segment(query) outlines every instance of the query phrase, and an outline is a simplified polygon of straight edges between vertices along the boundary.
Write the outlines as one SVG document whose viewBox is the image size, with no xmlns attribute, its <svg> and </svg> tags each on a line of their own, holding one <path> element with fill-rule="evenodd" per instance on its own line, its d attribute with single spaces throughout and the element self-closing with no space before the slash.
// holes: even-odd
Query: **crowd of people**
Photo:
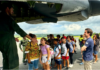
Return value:
<svg viewBox="0 0 100 70">
<path fill-rule="evenodd" d="M 56 69 L 61 70 L 63 68 L 68 68 L 66 69 L 73 67 L 73 54 L 76 53 L 76 49 L 75 51 L 76 45 L 76 41 L 74 37 L 72 36 L 64 36 L 63 34 L 62 38 L 60 35 L 57 35 L 55 38 L 53 34 L 49 34 L 51 35 L 47 35 L 47 38 L 41 38 L 39 46 L 38 44 L 34 44 L 34 42 L 33 41 L 29 42 L 28 41 L 28 45 L 26 45 L 25 53 L 27 54 L 28 63 L 29 67 L 29 70 L 33 69 L 33 67 L 37 70 L 38 68 L 38 64 L 39 60 L 42 66 L 43 64 L 43 69 L 46 70 L 50 70 L 52 67 L 53 69 L 52 65 L 54 61 L 56 63 L 54 63 L 55 65 L 53 66 L 58 68 Z M 95 63 L 99 60 L 98 59 L 99 39 L 99 34 L 95 34 L 93 37 L 93 42 L 94 46 L 93 51 L 93 55 L 95 58 L 94 64 Z M 79 39 L 80 47 L 81 49 L 86 43 L 87 37 L 86 39 L 85 35 L 81 35 Z M 86 51 L 81 51 L 82 59 L 82 63 L 80 63 L 80 65 L 84 64 L 84 62 L 83 53 Z M 32 34 L 29 34 L 30 37 L 35 38 L 37 39 L 36 35 Z M 66 64 L 67 61 L 67 66 Z M 40 46 L 40 50 L 39 48 Z"/>
<path fill-rule="evenodd" d="M 63 35 L 63 37 L 60 37 L 60 35 L 57 35 L 57 38 L 54 38 L 53 34 L 49 34 L 51 35 L 47 35 L 47 39 L 45 38 L 41 38 L 40 44 L 38 45 L 36 42 L 35 44 L 33 40 L 27 44 L 25 49 L 26 57 L 28 60 L 28 66 L 29 70 L 32 70 L 33 68 L 33 67 L 37 70 L 38 68 L 38 62 L 41 61 L 39 62 L 43 65 L 43 69 L 46 70 L 50 70 L 52 67 L 53 62 L 55 62 L 54 68 L 55 67 L 59 68 L 57 69 L 60 70 L 63 68 L 61 67 L 66 67 L 66 61 L 67 63 L 67 68 L 72 67 L 73 67 L 73 55 L 75 51 L 75 49 L 76 43 L 75 45 L 76 40 L 72 37 L 74 36 L 67 36 L 67 37 Z M 29 34 L 30 37 L 38 39 L 35 37 L 37 36 L 33 34 Z M 39 53 L 39 48 L 40 46 L 40 51 Z M 70 65 L 69 62 L 69 58 L 70 60 Z M 62 61 L 63 59 L 63 63 Z"/>
</svg>

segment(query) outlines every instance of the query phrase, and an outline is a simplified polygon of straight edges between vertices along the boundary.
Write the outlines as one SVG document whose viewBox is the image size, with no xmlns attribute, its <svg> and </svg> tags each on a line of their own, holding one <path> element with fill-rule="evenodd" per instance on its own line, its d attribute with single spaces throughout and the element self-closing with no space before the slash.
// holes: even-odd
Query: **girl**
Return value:
<svg viewBox="0 0 100 70">
<path fill-rule="evenodd" d="M 37 43 L 34 42 L 38 40 L 37 39 L 35 35 L 33 34 L 29 34 L 30 37 L 32 37 L 31 41 L 32 40 L 30 43 L 29 41 L 25 49 L 26 57 L 28 60 L 28 70 L 33 70 L 33 66 L 35 69 L 36 70 L 38 70 L 38 66 L 39 58 L 39 47 Z"/>
<path fill-rule="evenodd" d="M 95 63 L 96 63 L 98 59 L 98 55 L 99 47 L 99 34 L 95 34 L 93 38 L 94 42 L 94 51 L 93 55 L 95 58 L 94 64 Z"/>
<path fill-rule="evenodd" d="M 71 65 L 70 63 L 69 67 L 73 67 L 73 55 L 75 48 L 75 41 L 74 43 L 71 39 L 71 36 L 68 36 L 67 40 L 68 38 L 68 44 L 69 42 L 70 48 L 69 53 L 70 61 Z"/>
<path fill-rule="evenodd" d="M 40 62 L 43 66 L 44 70 L 50 70 L 50 66 L 49 65 L 51 61 L 50 54 L 50 46 L 46 44 L 46 38 L 42 38 L 41 40 L 41 44 L 40 49 L 41 50 L 40 55 Z M 42 62 L 41 60 L 42 57 Z"/>
<path fill-rule="evenodd" d="M 82 62 L 79 64 L 82 65 L 84 61 L 83 57 L 83 53 L 85 52 L 81 52 L 82 58 Z M 86 39 L 83 39 L 82 42 L 82 47 L 85 45 Z"/>
</svg>

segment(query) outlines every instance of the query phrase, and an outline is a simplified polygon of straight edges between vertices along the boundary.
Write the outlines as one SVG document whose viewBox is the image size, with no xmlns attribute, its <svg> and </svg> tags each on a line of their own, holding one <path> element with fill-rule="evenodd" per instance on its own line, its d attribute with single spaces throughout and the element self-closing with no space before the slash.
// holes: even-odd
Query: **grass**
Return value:
<svg viewBox="0 0 100 70">
<path fill-rule="evenodd" d="M 24 39 L 23 38 L 19 36 L 15 36 L 15 38 L 18 38 L 20 40 Z M 79 38 L 81 36 L 74 36 L 74 38 Z M 43 37 L 37 37 L 37 39 L 41 39 Z M 46 36 L 45 38 L 47 38 Z M 56 37 L 55 36 L 55 38 L 56 38 Z"/>
</svg>

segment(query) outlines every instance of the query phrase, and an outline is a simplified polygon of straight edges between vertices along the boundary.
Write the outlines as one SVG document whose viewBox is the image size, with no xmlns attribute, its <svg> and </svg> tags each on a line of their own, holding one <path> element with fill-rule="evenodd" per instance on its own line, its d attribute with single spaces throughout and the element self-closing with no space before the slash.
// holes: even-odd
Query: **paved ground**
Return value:
<svg viewBox="0 0 100 70">
<path fill-rule="evenodd" d="M 79 64 L 81 61 L 81 54 L 79 44 L 77 41 L 76 45 L 77 43 L 77 54 L 74 54 L 73 56 L 74 60 L 74 64 L 73 68 L 69 68 L 69 70 L 84 70 L 84 65 L 79 65 Z M 19 65 L 20 63 L 19 68 L 21 70 L 28 70 L 28 65 L 23 65 L 22 60 L 23 55 L 22 57 L 23 54 L 20 50 L 18 45 L 18 49 L 19 61 Z M 93 70 L 100 70 L 100 50 L 98 55 L 99 57 L 99 61 L 95 64 L 92 65 Z M 0 67 L 2 67 L 2 54 L 0 52 Z M 43 65 L 39 64 L 39 70 L 42 70 L 42 66 Z M 53 68 L 50 70 L 57 70 L 57 68 Z M 16 44 L 19 45 L 19 43 Z M 55 64 L 51 65 L 54 66 L 54 65 Z M 67 69 L 62 69 L 65 70 Z M 77 40 L 78 42 L 78 39 Z"/>
</svg>

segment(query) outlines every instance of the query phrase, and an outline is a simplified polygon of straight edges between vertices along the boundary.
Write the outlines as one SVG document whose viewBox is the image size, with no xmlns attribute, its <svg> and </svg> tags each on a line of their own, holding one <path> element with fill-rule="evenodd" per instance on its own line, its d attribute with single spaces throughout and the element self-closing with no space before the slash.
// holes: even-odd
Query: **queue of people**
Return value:
<svg viewBox="0 0 100 70">
<path fill-rule="evenodd" d="M 33 66 L 35 69 L 36 70 L 38 70 L 38 63 L 40 62 L 43 67 L 44 70 L 50 70 L 52 67 L 52 63 L 55 62 L 54 68 L 55 67 L 57 67 L 58 70 L 62 70 L 62 68 L 66 68 L 68 69 L 69 67 L 73 67 L 73 56 L 75 48 L 75 41 L 71 40 L 74 38 L 71 36 L 63 36 L 61 39 L 60 35 L 57 35 L 57 38 L 54 38 L 53 34 L 48 35 L 46 40 L 46 38 L 41 38 L 39 46 L 38 43 L 34 43 L 34 40 L 37 41 L 37 39 L 36 35 L 30 33 L 29 35 L 32 39 L 33 38 L 26 46 L 25 51 L 26 55 L 26 59 L 24 60 L 28 60 L 28 70 L 33 70 Z M 66 63 L 67 61 L 67 65 L 66 67 Z M 40 47 L 40 52 L 39 50 Z M 70 62 L 69 60 L 70 58 Z"/>
<path fill-rule="evenodd" d="M 54 37 L 53 34 L 47 35 L 47 39 L 46 38 L 41 38 L 41 40 L 40 40 L 40 45 L 33 43 L 34 44 L 33 47 L 34 47 L 33 49 L 31 48 L 32 46 L 28 43 L 28 46 L 31 46 L 31 47 L 27 48 L 27 45 L 25 51 L 27 53 L 28 65 L 29 65 L 29 70 L 32 70 L 34 66 L 35 70 L 38 70 L 38 64 L 36 64 L 40 62 L 43 67 L 44 70 L 50 70 L 52 67 L 53 66 L 52 63 L 55 62 L 54 67 L 57 67 L 58 70 L 62 70 L 62 68 L 67 68 L 67 69 L 73 67 L 73 54 L 75 53 L 75 49 L 76 47 L 75 46 L 76 46 L 76 40 L 75 39 L 73 40 L 73 37 L 72 36 L 68 36 L 66 37 L 66 36 L 62 36 L 61 38 L 60 35 L 57 35 L 57 37 L 55 39 Z M 93 36 L 93 39 L 90 37 L 92 35 L 92 32 L 91 29 L 87 29 L 87 30 L 86 29 L 84 35 L 82 35 L 82 40 L 81 40 L 81 55 L 82 55 L 82 63 L 80 63 L 80 65 L 84 64 L 84 68 L 85 68 L 85 70 L 88 70 L 89 69 L 89 70 L 92 70 L 92 66 L 91 65 L 92 65 L 93 55 L 95 59 L 94 63 L 96 63 L 98 61 L 98 49 L 99 49 L 99 34 L 96 34 Z M 30 37 L 32 37 L 32 35 L 35 37 L 36 40 L 38 39 L 36 37 L 34 34 L 29 34 Z M 40 52 L 39 52 L 39 48 L 35 48 L 35 46 L 40 47 Z M 86 34 L 86 31 L 90 31 L 91 32 Z M 36 59 L 33 59 L 31 60 L 31 58 L 36 58 Z M 29 51 L 27 51 L 27 49 L 30 50 L 30 52 Z M 32 52 L 32 50 L 34 51 Z M 66 62 L 68 63 L 66 64 Z M 32 41 L 31 42 L 32 43 Z M 51 53 L 52 52 L 52 54 Z M 39 54 L 37 55 L 37 54 Z M 34 61 L 34 60 L 36 60 Z M 35 61 L 37 61 L 35 62 Z M 37 49 L 37 50 L 36 50 Z M 30 58 L 29 58 L 30 57 Z M 37 58 L 36 57 L 37 57 Z M 32 66 L 31 65 L 32 65 Z M 31 66 L 31 67 L 30 66 Z"/>
</svg>

